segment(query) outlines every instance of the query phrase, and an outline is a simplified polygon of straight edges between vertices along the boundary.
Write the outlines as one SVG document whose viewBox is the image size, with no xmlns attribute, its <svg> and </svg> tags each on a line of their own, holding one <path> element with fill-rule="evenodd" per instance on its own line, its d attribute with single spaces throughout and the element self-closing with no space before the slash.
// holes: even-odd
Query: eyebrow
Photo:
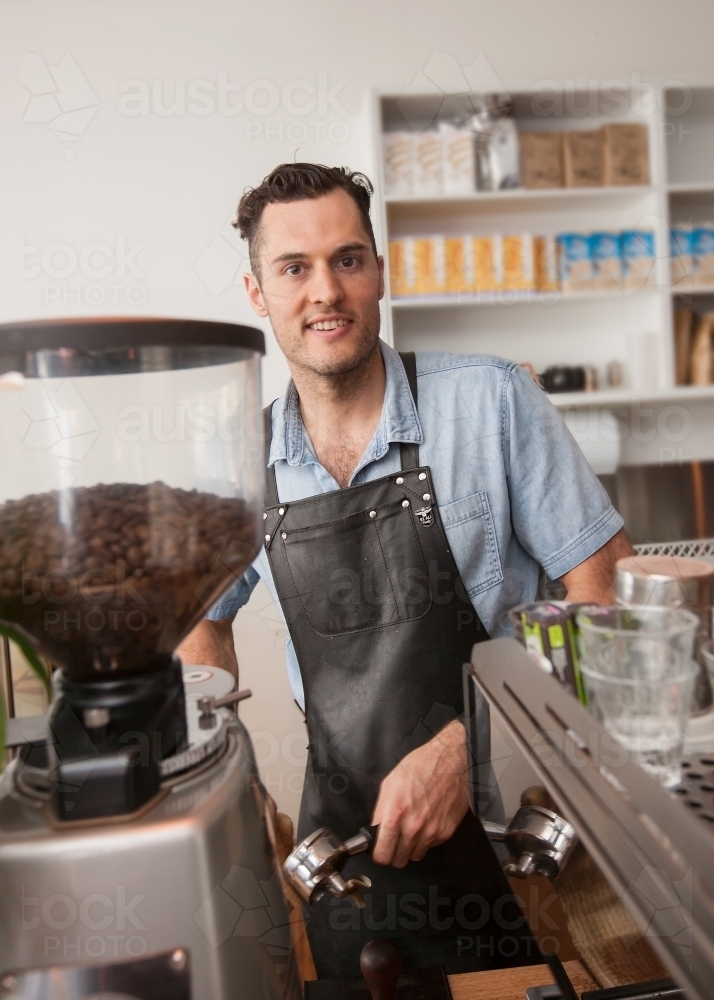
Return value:
<svg viewBox="0 0 714 1000">
<path fill-rule="evenodd" d="M 369 245 L 362 242 L 353 242 L 338 246 L 330 256 L 334 257 L 345 253 L 363 251 L 369 249 Z M 280 255 L 272 260 L 273 265 L 295 261 L 302 261 L 308 259 L 308 253 L 297 251 L 293 251 Z"/>
</svg>

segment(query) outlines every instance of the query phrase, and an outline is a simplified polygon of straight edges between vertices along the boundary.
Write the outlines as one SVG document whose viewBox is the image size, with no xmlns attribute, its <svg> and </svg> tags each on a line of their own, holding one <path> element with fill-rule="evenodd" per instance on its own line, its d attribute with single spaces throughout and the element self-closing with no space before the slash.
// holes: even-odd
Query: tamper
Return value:
<svg viewBox="0 0 714 1000">
<path fill-rule="evenodd" d="M 365 981 L 369 988 L 372 1000 L 394 1000 L 396 993 L 396 986 L 402 964 L 401 954 L 393 942 L 387 939 L 373 939 L 366 944 L 362 950 L 360 957 L 360 968 Z"/>
</svg>

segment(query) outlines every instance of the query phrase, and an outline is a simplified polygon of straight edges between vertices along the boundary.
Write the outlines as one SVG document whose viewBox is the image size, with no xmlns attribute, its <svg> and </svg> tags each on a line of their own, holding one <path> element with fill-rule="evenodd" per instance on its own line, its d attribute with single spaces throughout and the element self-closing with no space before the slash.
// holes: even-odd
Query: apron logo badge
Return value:
<svg viewBox="0 0 714 1000">
<path fill-rule="evenodd" d="M 422 526 L 431 526 L 434 522 L 433 512 L 431 507 L 423 507 L 415 512 L 419 521 Z"/>
</svg>

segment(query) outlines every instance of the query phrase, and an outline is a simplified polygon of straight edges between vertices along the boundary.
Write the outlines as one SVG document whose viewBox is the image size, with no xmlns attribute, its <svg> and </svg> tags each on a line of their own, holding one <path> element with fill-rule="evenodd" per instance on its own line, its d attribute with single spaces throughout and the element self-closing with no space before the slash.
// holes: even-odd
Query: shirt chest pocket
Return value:
<svg viewBox="0 0 714 1000">
<path fill-rule="evenodd" d="M 480 491 L 439 508 L 442 522 L 465 588 L 470 599 L 484 591 L 502 582 L 503 576 L 493 518 L 486 492 Z"/>
</svg>

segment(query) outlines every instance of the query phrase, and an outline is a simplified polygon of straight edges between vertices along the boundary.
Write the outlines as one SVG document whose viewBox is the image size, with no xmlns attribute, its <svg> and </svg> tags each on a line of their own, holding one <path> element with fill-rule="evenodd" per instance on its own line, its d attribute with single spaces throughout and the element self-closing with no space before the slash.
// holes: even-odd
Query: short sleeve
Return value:
<svg viewBox="0 0 714 1000">
<path fill-rule="evenodd" d="M 261 578 L 254 566 L 250 566 L 221 597 L 212 607 L 205 617 L 210 620 L 220 620 L 233 617 L 241 607 L 248 603 L 252 593 Z"/>
<path fill-rule="evenodd" d="M 521 368 L 515 367 L 510 371 L 504 410 L 504 453 L 506 458 L 513 528 L 523 548 L 540 563 L 552 579 L 558 579 L 581 563 L 600 548 L 623 526 L 623 522 L 558 412 L 546 395 Z"/>
</svg>

